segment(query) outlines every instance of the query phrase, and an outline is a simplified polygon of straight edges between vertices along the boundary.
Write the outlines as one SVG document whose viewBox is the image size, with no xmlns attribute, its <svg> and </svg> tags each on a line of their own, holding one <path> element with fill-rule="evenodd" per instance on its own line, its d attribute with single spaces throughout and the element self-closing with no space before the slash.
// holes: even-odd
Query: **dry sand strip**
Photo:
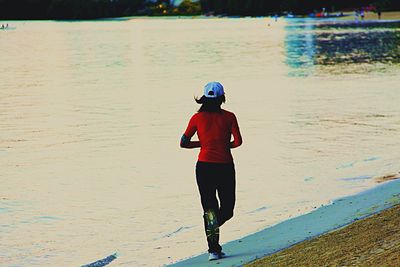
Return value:
<svg viewBox="0 0 400 267">
<path fill-rule="evenodd" d="M 237 240 L 231 241 L 223 245 L 223 250 L 229 256 L 223 259 L 211 262 L 207 262 L 207 253 L 203 253 L 199 255 L 190 257 L 184 260 L 176 262 L 167 266 L 180 267 L 206 267 L 210 266 L 227 267 L 240 266 L 291 247 L 304 241 L 312 239 L 355 222 L 392 207 L 400 204 L 400 180 L 398 179 L 383 183 L 373 188 L 358 194 L 338 199 L 334 201 L 329 205 L 323 206 L 309 213 L 288 220 Z M 313 262 L 308 265 L 306 261 L 304 264 L 296 263 L 299 266 L 332 266 L 317 262 Z M 331 250 L 328 246 L 326 254 L 333 254 L 335 250 Z M 288 266 L 288 262 L 283 262 L 281 266 Z M 357 250 L 353 245 L 350 250 Z M 274 265 L 260 265 L 263 266 L 276 266 Z M 306 253 L 302 250 L 300 253 Z"/>
<path fill-rule="evenodd" d="M 348 226 L 321 236 L 317 238 L 300 243 L 292 247 L 249 264 L 245 267 L 278 266 L 364 266 L 400 266 L 400 204 L 372 216 L 356 222 Z"/>
</svg>

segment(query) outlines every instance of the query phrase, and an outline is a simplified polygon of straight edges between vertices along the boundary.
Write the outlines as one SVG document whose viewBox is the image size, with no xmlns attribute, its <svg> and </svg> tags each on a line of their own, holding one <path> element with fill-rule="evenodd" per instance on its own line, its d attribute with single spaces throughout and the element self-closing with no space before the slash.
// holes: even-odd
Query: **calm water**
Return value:
<svg viewBox="0 0 400 267">
<path fill-rule="evenodd" d="M 352 27 L 307 21 L 270 22 L 266 19 L 209 19 L 187 20 L 163 19 L 137 19 L 129 21 L 73 22 L 10 22 L 17 29 L 0 32 L 0 182 L 0 266 L 79 266 L 118 252 L 119 256 L 113 266 L 159 266 L 205 250 L 200 202 L 194 177 L 194 166 L 198 150 L 179 150 L 178 141 L 190 117 L 198 108 L 192 98 L 201 94 L 205 82 L 217 80 L 225 85 L 227 96 L 225 108 L 237 114 L 244 139 L 243 146 L 234 151 L 237 173 L 237 203 L 235 217 L 222 228 L 222 242 L 238 238 L 286 219 L 309 211 L 338 197 L 355 193 L 375 185 L 374 177 L 399 172 L 400 94 L 400 32 L 398 24 L 380 24 L 367 27 Z"/>
</svg>

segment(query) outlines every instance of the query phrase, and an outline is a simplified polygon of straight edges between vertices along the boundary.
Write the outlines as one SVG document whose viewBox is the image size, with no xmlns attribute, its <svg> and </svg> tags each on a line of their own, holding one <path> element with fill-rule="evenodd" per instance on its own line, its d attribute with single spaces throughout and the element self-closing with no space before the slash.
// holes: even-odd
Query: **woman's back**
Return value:
<svg viewBox="0 0 400 267">
<path fill-rule="evenodd" d="M 220 112 L 199 112 L 194 115 L 193 116 L 190 121 L 185 135 L 191 137 L 196 131 L 199 139 L 201 148 L 198 159 L 198 161 L 220 163 L 228 163 L 233 161 L 233 159 L 230 151 L 231 147 L 231 135 L 233 135 L 235 141 L 241 141 L 237 119 L 233 113 L 222 109 Z"/>
</svg>

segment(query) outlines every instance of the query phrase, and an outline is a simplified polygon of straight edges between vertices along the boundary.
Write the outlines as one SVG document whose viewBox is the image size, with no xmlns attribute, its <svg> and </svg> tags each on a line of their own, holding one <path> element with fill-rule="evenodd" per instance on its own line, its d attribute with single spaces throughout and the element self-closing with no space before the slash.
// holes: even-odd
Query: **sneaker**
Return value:
<svg viewBox="0 0 400 267">
<path fill-rule="evenodd" d="M 213 253 L 209 253 L 209 257 L 208 260 L 211 261 L 220 259 L 220 253 L 212 252 Z"/>
<path fill-rule="evenodd" d="M 218 253 L 216 252 L 209 253 L 209 261 L 211 261 L 221 259 L 226 257 L 226 254 L 225 253 L 221 251 L 221 252 Z"/>
</svg>

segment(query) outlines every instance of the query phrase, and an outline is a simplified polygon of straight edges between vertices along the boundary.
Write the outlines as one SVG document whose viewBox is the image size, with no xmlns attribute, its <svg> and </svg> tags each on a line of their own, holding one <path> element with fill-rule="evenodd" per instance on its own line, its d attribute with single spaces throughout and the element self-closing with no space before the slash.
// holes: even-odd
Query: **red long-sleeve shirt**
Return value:
<svg viewBox="0 0 400 267">
<path fill-rule="evenodd" d="M 197 160 L 204 162 L 225 163 L 234 162 L 230 149 L 240 146 L 242 142 L 242 138 L 240 132 L 238 123 L 234 113 L 224 110 L 220 112 L 199 112 L 193 115 L 184 134 L 189 140 L 197 132 L 200 143 L 200 152 Z M 231 135 L 233 135 L 234 141 L 231 143 Z"/>
</svg>

